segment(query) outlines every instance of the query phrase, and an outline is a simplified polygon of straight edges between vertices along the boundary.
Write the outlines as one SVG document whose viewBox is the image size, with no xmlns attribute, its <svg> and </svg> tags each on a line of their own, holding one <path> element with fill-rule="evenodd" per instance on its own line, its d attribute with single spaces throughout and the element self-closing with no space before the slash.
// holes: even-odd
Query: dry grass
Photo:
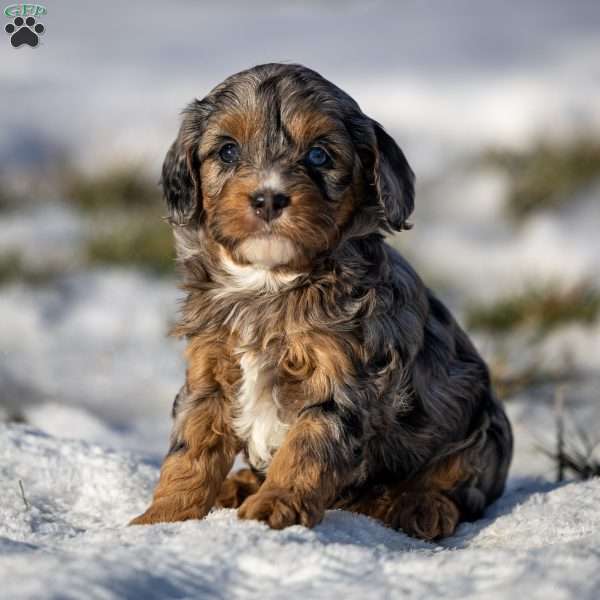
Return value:
<svg viewBox="0 0 600 600">
<path fill-rule="evenodd" d="M 510 369 L 504 363 L 497 361 L 490 365 L 492 384 L 495 391 L 499 398 L 506 400 L 514 396 L 519 393 L 530 390 L 539 386 L 563 383 L 577 379 L 578 373 L 572 369 L 566 368 L 559 370 L 546 368 L 541 362 L 537 362 L 527 365 L 520 369 Z"/>
<path fill-rule="evenodd" d="M 92 234 L 84 243 L 82 256 L 75 257 L 79 266 L 117 265 L 141 268 L 158 275 L 174 273 L 174 251 L 171 230 L 163 218 L 165 211 L 160 187 L 137 165 L 121 165 L 97 174 L 84 174 L 72 166 L 62 165 L 53 175 L 54 184 L 70 205 L 93 223 Z M 0 285 L 17 281 L 35 284 L 44 284 L 68 269 L 66 265 L 61 269 L 49 266 L 42 269 L 27 264 L 18 252 L 0 254 Z M 3 186 L 0 178 L 0 210 L 3 205 Z"/>
<path fill-rule="evenodd" d="M 56 276 L 60 274 L 61 270 L 48 266 L 42 268 L 29 266 L 24 260 L 22 256 L 17 252 L 10 252 L 6 254 L 0 254 L 0 285 L 4 285 L 16 282 L 22 282 L 34 286 L 43 285 L 53 280 Z"/>
<path fill-rule="evenodd" d="M 527 289 L 523 292 L 501 298 L 490 304 L 471 304 L 466 311 L 466 322 L 468 327 L 494 334 L 504 334 L 519 328 L 528 328 L 534 331 L 536 336 L 542 337 L 563 325 L 575 322 L 589 324 L 595 322 L 600 313 L 600 291 L 588 282 L 566 288 L 558 284 L 550 284 Z"/>
<path fill-rule="evenodd" d="M 70 169 L 66 170 L 63 178 L 64 194 L 67 200 L 79 209 L 87 212 L 130 211 L 149 210 L 158 214 L 162 214 L 162 197 L 160 188 L 157 182 L 153 181 L 141 168 L 135 165 L 122 165 L 108 169 L 100 174 L 88 175 Z"/>
<path fill-rule="evenodd" d="M 1 170 L 0 173 L 0 212 L 9 211 L 13 211 L 21 206 L 22 206 L 24 199 L 21 194 L 17 193 L 13 184 Z"/>
<path fill-rule="evenodd" d="M 138 219 L 127 219 L 125 223 L 119 223 L 110 232 L 96 235 L 87 243 L 86 258 L 89 265 L 128 265 L 138 267 L 158 275 L 164 275 L 174 272 L 174 261 L 175 257 L 172 234 L 169 224 L 156 215 Z"/>
<path fill-rule="evenodd" d="M 134 165 L 122 165 L 96 175 L 87 175 L 71 172 L 65 177 L 65 195 L 77 209 L 93 216 L 101 216 L 104 227 L 87 242 L 84 256 L 89 265 L 118 265 L 139 267 L 158 275 L 169 274 L 174 271 L 174 255 L 172 235 L 169 226 L 163 221 L 164 209 L 160 187 L 140 168 Z"/>
<path fill-rule="evenodd" d="M 576 323 L 586 325 L 594 323 L 600 316 L 600 291 L 590 282 L 568 287 L 556 283 L 539 286 L 532 286 L 521 292 L 499 298 L 491 303 L 468 305 L 464 316 L 467 328 L 486 333 L 492 348 L 491 372 L 494 386 L 499 396 L 506 399 L 518 393 L 550 383 L 562 383 L 576 379 L 580 376 L 566 354 L 561 367 L 548 367 L 540 351 L 540 343 L 560 327 Z M 517 361 L 508 359 L 520 345 L 522 358 Z"/>
<path fill-rule="evenodd" d="M 568 475 L 579 480 L 586 480 L 600 475 L 600 461 L 597 457 L 596 451 L 600 445 L 600 437 L 596 434 L 592 434 L 584 428 L 574 422 L 569 416 L 564 406 L 564 390 L 560 387 L 556 394 L 555 406 L 556 424 L 556 439 L 554 448 L 540 447 L 540 451 L 553 460 L 556 467 L 556 478 L 558 482 L 563 481 Z"/>
<path fill-rule="evenodd" d="M 499 167 L 511 176 L 511 184 L 507 202 L 508 213 L 516 220 L 521 220 L 538 210 L 558 208 L 567 204 L 574 199 L 576 193 L 600 178 L 600 139 L 581 137 L 565 143 L 540 142 L 528 151 L 522 152 L 495 149 L 485 153 L 482 163 Z"/>
</svg>

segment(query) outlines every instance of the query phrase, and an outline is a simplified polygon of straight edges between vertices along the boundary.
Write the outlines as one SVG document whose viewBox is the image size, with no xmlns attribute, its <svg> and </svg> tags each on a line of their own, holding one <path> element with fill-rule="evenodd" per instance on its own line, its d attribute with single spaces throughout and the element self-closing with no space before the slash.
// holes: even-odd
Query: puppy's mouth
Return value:
<svg viewBox="0 0 600 600">
<path fill-rule="evenodd" d="M 264 268 L 271 268 L 288 265 L 298 256 L 299 250 L 294 242 L 288 238 L 275 234 L 263 234 L 252 236 L 240 242 L 235 249 L 234 254 L 234 258 L 241 259 L 242 262 L 246 262 Z"/>
</svg>

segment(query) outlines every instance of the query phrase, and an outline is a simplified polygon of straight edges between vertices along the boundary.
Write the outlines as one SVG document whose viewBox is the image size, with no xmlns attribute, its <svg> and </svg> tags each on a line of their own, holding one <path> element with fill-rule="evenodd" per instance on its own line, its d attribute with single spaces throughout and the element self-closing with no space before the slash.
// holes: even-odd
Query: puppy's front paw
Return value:
<svg viewBox="0 0 600 600">
<path fill-rule="evenodd" d="M 291 525 L 300 524 L 309 528 L 313 527 L 323 519 L 324 511 L 309 505 L 297 494 L 288 490 L 277 489 L 260 490 L 255 494 L 247 498 L 238 510 L 238 516 L 243 519 L 252 519 L 266 522 L 272 529 L 282 529 Z"/>
<path fill-rule="evenodd" d="M 130 521 L 129 525 L 146 525 L 164 522 L 172 522 L 183 521 L 191 519 L 200 519 L 204 517 L 207 512 L 201 510 L 197 507 L 184 507 L 178 501 L 168 498 L 155 500 L 149 508 L 142 514 Z"/>
</svg>

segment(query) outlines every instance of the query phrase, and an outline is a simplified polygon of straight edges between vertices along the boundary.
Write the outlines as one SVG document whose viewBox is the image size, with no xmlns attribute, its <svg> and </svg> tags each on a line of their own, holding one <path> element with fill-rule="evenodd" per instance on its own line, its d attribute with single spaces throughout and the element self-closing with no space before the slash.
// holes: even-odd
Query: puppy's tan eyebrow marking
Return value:
<svg viewBox="0 0 600 600">
<path fill-rule="evenodd" d="M 305 145 L 321 138 L 325 138 L 340 131 L 339 123 L 328 115 L 314 111 L 308 112 L 296 112 L 286 121 L 287 128 L 294 140 L 301 144 Z"/>
<path fill-rule="evenodd" d="M 213 127 L 218 128 L 221 135 L 229 135 L 239 143 L 244 144 L 248 142 L 259 131 L 261 121 L 259 111 L 234 111 L 224 113 L 217 121 Z"/>
</svg>

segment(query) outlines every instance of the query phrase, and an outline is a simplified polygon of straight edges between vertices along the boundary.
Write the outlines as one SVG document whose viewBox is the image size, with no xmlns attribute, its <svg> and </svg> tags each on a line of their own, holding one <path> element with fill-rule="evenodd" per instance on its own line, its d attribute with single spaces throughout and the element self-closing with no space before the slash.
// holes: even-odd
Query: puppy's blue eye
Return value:
<svg viewBox="0 0 600 600">
<path fill-rule="evenodd" d="M 219 151 L 219 156 L 222 161 L 229 164 L 233 163 L 238 161 L 240 153 L 239 148 L 235 143 L 230 142 L 223 145 Z"/>
<path fill-rule="evenodd" d="M 319 167 L 325 165 L 329 161 L 329 157 L 327 153 L 321 147 L 314 147 L 310 148 L 306 156 L 306 160 L 309 165 Z"/>
</svg>

